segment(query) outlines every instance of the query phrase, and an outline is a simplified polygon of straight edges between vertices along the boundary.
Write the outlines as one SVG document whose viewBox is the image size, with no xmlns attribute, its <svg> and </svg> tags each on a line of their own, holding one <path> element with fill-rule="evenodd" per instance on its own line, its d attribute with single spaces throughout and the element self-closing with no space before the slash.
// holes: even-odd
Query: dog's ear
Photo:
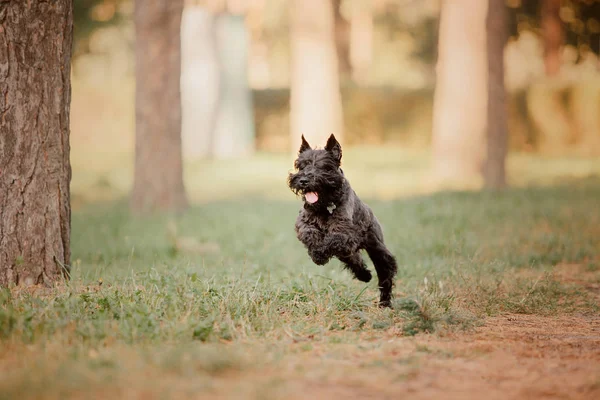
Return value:
<svg viewBox="0 0 600 400">
<path fill-rule="evenodd" d="M 311 148 L 309 144 L 306 140 L 304 136 L 302 135 L 301 139 L 302 141 L 299 151 L 299 153 L 301 153 L 307 150 L 311 150 Z"/>
<path fill-rule="evenodd" d="M 325 151 L 326 150 L 332 154 L 339 164 L 341 162 L 342 154 L 342 149 L 340 144 L 337 140 L 333 134 L 331 134 L 329 138 L 325 147 Z"/>
</svg>

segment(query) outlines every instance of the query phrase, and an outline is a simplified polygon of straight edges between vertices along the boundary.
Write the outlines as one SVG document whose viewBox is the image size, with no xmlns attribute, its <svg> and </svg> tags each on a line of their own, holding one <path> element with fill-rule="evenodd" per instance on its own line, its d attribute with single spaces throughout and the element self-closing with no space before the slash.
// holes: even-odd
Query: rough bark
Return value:
<svg viewBox="0 0 600 400">
<path fill-rule="evenodd" d="M 480 179 L 486 152 L 485 135 L 487 100 L 487 82 L 486 29 L 487 1 L 475 0 L 444 0 L 442 4 L 438 48 L 437 81 L 434 99 L 433 135 L 432 142 L 434 175 L 441 181 L 450 184 L 466 184 L 474 179 Z"/>
<path fill-rule="evenodd" d="M 507 27 L 506 8 L 504 0 L 488 0 L 487 23 L 487 47 L 488 77 L 487 82 L 488 90 L 487 113 L 487 156 L 485 165 L 484 178 L 486 187 L 493 189 L 503 188 L 506 184 L 505 162 L 508 142 L 507 107 L 504 80 L 504 50 L 508 34 Z"/>
<path fill-rule="evenodd" d="M 219 100 L 220 71 L 215 30 L 215 19 L 213 13 L 201 6 L 189 5 L 184 10 L 181 29 L 182 55 L 181 93 L 182 101 L 182 142 L 184 159 L 191 161 L 196 161 L 211 155 L 212 151 L 213 135 L 216 123 Z"/>
<path fill-rule="evenodd" d="M 543 0 L 541 10 L 541 20 L 542 34 L 544 49 L 544 60 L 546 76 L 554 76 L 559 73 L 561 65 L 561 50 L 564 40 L 564 35 L 563 28 L 559 13 L 561 6 L 561 0 Z"/>
<path fill-rule="evenodd" d="M 135 2 L 134 17 L 136 40 L 135 52 L 136 64 L 136 135 L 134 183 L 131 201 L 132 212 L 139 213 L 161 211 L 182 211 L 187 205 L 182 173 L 181 120 L 181 106 L 180 85 L 181 65 L 180 30 L 183 7 L 183 0 L 145 0 Z"/>
<path fill-rule="evenodd" d="M 67 277 L 70 261 L 70 188 L 71 170 L 69 156 L 70 65 L 72 46 L 72 0 L 56 0 L 50 1 L 0 1 L 0 286 L 41 284 L 50 285 Z"/>
<path fill-rule="evenodd" d="M 249 39 L 243 16 L 223 13 L 216 18 L 216 31 L 217 51 L 219 59 L 221 81 L 216 123 L 213 135 L 212 155 L 219 159 L 236 158 L 250 155 L 254 152 L 255 136 L 255 129 L 252 93 L 248 81 L 248 57 Z"/>
<path fill-rule="evenodd" d="M 291 10 L 291 98 L 290 102 L 291 150 L 296 153 L 301 143 L 302 133 L 312 146 L 324 146 L 328 137 L 333 133 L 341 141 L 343 134 L 342 105 L 339 84 L 339 76 L 334 34 L 334 15 L 331 1 L 317 0 L 293 0 Z"/>
</svg>

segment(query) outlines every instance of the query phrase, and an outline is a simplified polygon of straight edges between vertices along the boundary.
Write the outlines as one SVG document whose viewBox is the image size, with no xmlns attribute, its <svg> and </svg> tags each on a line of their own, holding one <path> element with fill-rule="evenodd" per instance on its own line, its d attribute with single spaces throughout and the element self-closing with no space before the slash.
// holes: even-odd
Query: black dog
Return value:
<svg viewBox="0 0 600 400">
<path fill-rule="evenodd" d="M 342 153 L 341 146 L 332 133 L 328 140 L 325 149 L 312 149 L 303 135 L 298 157 L 295 163 L 296 173 L 291 173 L 288 178 L 288 185 L 295 194 L 303 196 L 304 206 L 297 219 L 295 227 L 298 239 L 305 245 L 312 260 L 318 265 L 324 265 L 333 257 L 338 257 L 359 281 L 369 282 L 372 277 L 360 253 L 362 249 L 366 250 L 374 265 L 379 279 L 380 297 L 380 306 L 391 307 L 393 280 L 397 270 L 396 260 L 385 245 L 381 226 L 370 208 L 359 199 L 340 168 Z"/>
</svg>

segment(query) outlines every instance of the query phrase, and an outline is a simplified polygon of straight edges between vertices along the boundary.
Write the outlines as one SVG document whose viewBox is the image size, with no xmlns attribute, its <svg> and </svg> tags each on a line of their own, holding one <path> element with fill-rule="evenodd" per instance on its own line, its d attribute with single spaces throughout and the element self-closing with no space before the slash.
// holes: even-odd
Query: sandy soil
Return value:
<svg viewBox="0 0 600 400">
<path fill-rule="evenodd" d="M 321 348 L 317 345 L 271 371 L 265 371 L 251 379 L 251 387 L 244 385 L 242 379 L 234 397 L 239 397 L 248 388 L 255 398 L 314 399 L 397 399 L 401 398 L 420 399 L 600 399 L 600 315 L 578 315 L 546 317 L 532 315 L 512 314 L 490 318 L 472 332 L 443 335 L 423 335 L 411 338 L 401 337 L 389 331 L 382 337 L 367 338 L 360 346 L 340 345 L 337 351 L 328 346 Z M 589 273 L 579 266 L 566 265 L 555 269 L 555 276 L 564 281 L 579 284 L 596 299 L 600 300 L 600 285 L 596 273 Z"/>
<path fill-rule="evenodd" d="M 355 354 L 347 359 L 327 361 L 328 355 L 313 350 L 287 367 L 290 373 L 303 363 L 303 380 L 294 379 L 292 374 L 281 376 L 281 371 L 270 371 L 281 379 L 280 384 L 265 383 L 265 397 L 295 399 L 377 398 L 384 399 L 400 398 L 425 399 L 600 399 L 600 317 L 570 317 L 548 318 L 526 315 L 507 315 L 489 320 L 472 334 L 451 335 L 446 337 L 424 336 L 406 340 L 389 339 L 386 345 L 362 355 Z M 255 386 L 257 382 L 253 380 L 255 397 L 262 397 Z"/>
</svg>

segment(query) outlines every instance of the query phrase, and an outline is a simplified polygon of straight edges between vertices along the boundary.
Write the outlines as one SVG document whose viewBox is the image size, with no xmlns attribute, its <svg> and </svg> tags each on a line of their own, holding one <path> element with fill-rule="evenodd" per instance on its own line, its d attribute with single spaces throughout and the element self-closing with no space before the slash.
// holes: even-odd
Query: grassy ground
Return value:
<svg viewBox="0 0 600 400">
<path fill-rule="evenodd" d="M 352 280 L 336 260 L 321 268 L 312 264 L 292 230 L 300 203 L 276 185 L 273 168 L 284 168 L 280 184 L 285 185 L 284 159 L 260 158 L 234 168 L 216 164 L 188 169 L 188 177 L 221 172 L 227 179 L 206 179 L 206 186 L 190 184 L 192 193 L 208 193 L 182 217 L 158 216 L 142 220 L 129 217 L 124 200 L 89 204 L 89 190 L 95 185 L 113 197 L 119 194 L 116 176 L 75 170 L 74 198 L 85 199 L 76 203 L 72 224 L 73 280 L 57 289 L 16 289 L 0 291 L 0 399 L 53 398 L 182 398 L 186 397 L 277 398 L 386 397 L 422 382 L 411 394 L 416 398 L 431 395 L 429 381 L 440 373 L 436 363 L 452 363 L 450 369 L 470 373 L 462 363 L 475 358 L 485 365 L 489 351 L 466 346 L 470 339 L 503 318 L 539 318 L 536 323 L 541 329 L 563 320 L 570 327 L 577 325 L 567 318 L 575 318 L 587 327 L 599 312 L 598 291 L 600 280 L 600 179 L 569 179 L 559 184 L 556 178 L 582 175 L 599 167 L 595 161 L 566 162 L 516 158 L 512 161 L 513 181 L 547 183 L 537 188 L 516 188 L 503 193 L 443 193 L 406 197 L 369 190 L 377 179 L 398 184 L 410 181 L 410 171 L 423 171 L 421 158 L 397 160 L 387 169 L 377 163 L 393 157 L 385 151 L 364 166 L 351 153 L 347 174 L 382 222 L 387 241 L 399 262 L 394 310 L 378 310 L 376 282 L 365 284 Z M 591 396 L 600 390 L 600 368 L 589 370 L 578 389 Z M 576 266 L 577 274 L 565 274 L 565 266 Z M 241 180 L 227 180 L 239 171 L 245 171 Z M 86 174 L 97 177 L 85 190 Z M 464 344 L 460 349 L 445 347 L 439 343 Z M 585 337 L 600 337 L 598 329 Z"/>
</svg>

